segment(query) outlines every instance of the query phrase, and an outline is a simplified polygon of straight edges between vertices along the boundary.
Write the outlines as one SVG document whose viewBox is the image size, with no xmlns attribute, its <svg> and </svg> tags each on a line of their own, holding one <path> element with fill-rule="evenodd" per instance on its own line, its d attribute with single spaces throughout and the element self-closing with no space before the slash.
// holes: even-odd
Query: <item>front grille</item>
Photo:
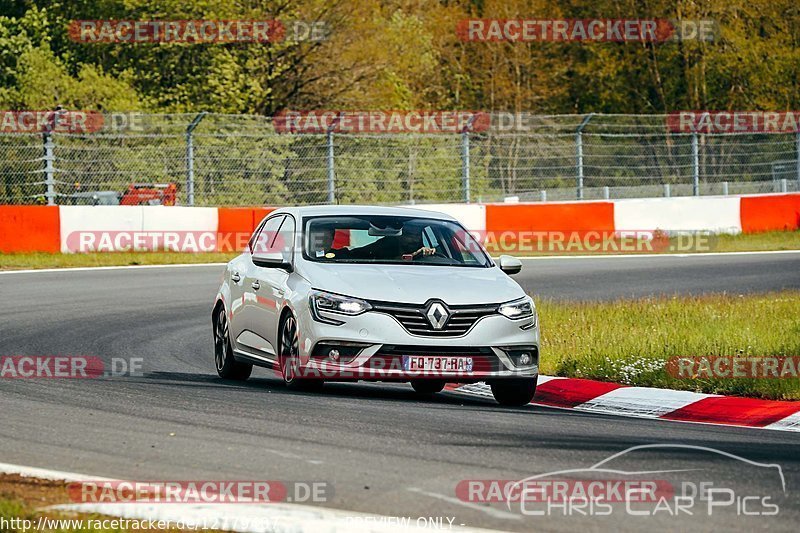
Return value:
<svg viewBox="0 0 800 533">
<path fill-rule="evenodd" d="M 470 330 L 477 321 L 486 316 L 497 313 L 498 304 L 480 305 L 459 305 L 449 306 L 438 301 L 430 301 L 424 305 L 378 302 L 370 302 L 372 306 L 372 311 L 385 313 L 393 317 L 410 333 L 414 335 L 433 337 L 452 337 L 464 335 Z M 449 316 L 441 329 L 434 328 L 426 314 L 429 308 L 435 302 L 441 303 L 447 309 Z"/>
</svg>

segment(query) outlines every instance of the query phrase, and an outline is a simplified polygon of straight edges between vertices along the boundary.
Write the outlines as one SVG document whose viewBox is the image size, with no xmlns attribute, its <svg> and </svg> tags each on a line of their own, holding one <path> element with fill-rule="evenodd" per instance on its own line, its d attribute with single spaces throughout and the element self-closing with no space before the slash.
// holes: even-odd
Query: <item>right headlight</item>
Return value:
<svg viewBox="0 0 800 533">
<path fill-rule="evenodd" d="M 372 306 L 366 301 L 361 299 L 315 290 L 313 290 L 309 296 L 312 314 L 315 320 L 339 325 L 343 322 L 321 316 L 321 312 L 352 316 L 361 314 L 369 310 Z"/>
<path fill-rule="evenodd" d="M 531 298 L 526 297 L 499 305 L 498 312 L 510 319 L 515 320 L 534 316 L 535 307 Z"/>
</svg>

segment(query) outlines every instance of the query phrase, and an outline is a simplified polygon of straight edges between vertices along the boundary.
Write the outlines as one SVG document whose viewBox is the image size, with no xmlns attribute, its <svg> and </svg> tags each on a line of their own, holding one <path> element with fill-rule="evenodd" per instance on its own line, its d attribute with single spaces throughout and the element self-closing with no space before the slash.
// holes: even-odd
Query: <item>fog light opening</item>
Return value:
<svg viewBox="0 0 800 533">
<path fill-rule="evenodd" d="M 516 367 L 530 367 L 538 364 L 539 354 L 537 346 L 521 346 L 519 347 L 500 347 L 508 356 L 512 364 Z"/>
</svg>

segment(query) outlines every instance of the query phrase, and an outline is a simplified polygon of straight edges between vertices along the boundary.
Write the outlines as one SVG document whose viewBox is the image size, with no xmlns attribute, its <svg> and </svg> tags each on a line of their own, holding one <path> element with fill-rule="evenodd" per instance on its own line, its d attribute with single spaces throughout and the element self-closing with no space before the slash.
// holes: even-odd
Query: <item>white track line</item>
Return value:
<svg viewBox="0 0 800 533">
<path fill-rule="evenodd" d="M 111 270 L 134 269 L 169 268 L 209 267 L 214 266 L 224 267 L 227 263 L 191 263 L 187 264 L 144 265 L 97 266 L 99 267 L 72 267 L 58 268 L 38 269 L 16 270 L 0 270 L 0 275 L 19 274 L 42 273 L 78 272 Z"/>
<path fill-rule="evenodd" d="M 114 479 L 73 473 L 39 468 L 5 463 L 0 463 L 0 474 L 17 474 L 23 477 L 30 477 L 50 480 L 72 482 L 95 481 L 114 481 Z"/>
<path fill-rule="evenodd" d="M 585 255 L 555 255 L 526 257 L 522 256 L 516 257 L 522 261 L 552 260 L 559 259 L 619 259 L 642 258 L 696 258 L 709 257 L 732 256 L 765 255 L 796 254 L 800 254 L 800 250 L 773 250 L 771 251 L 747 251 L 725 252 L 709 252 L 681 253 L 639 254 L 635 253 L 627 254 L 611 254 L 607 255 L 603 254 Z"/>
<path fill-rule="evenodd" d="M 378 515 L 315 506 L 284 503 L 254 504 L 241 503 L 225 504 L 139 503 L 75 503 L 51 506 L 46 509 L 98 514 L 129 519 L 150 520 L 161 520 L 241 533 L 284 533 L 288 531 L 299 533 L 324 531 L 329 533 L 348 532 L 376 533 L 436 529 L 417 522 L 415 518 Z M 109 478 L 4 463 L 0 463 L 0 473 L 68 482 L 99 481 L 114 481 Z M 445 520 L 444 526 L 449 530 L 485 532 L 490 530 L 459 527 L 448 528 Z"/>
<path fill-rule="evenodd" d="M 494 518 L 513 520 L 521 520 L 522 516 L 514 513 L 475 503 L 463 501 L 457 498 L 423 490 L 413 487 L 408 487 L 408 491 L 424 495 L 432 498 L 436 498 L 449 503 L 462 506 L 474 510 L 482 512 Z"/>
</svg>

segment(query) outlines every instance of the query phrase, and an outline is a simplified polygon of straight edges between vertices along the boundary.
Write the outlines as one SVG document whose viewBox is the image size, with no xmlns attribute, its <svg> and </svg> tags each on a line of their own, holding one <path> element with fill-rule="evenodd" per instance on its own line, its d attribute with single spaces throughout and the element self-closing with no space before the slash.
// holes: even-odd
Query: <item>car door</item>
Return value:
<svg viewBox="0 0 800 533">
<path fill-rule="evenodd" d="M 275 305 L 274 301 L 265 296 L 270 292 L 261 289 L 262 284 L 261 271 L 268 270 L 256 266 L 252 261 L 252 252 L 257 251 L 269 251 L 274 244 L 285 215 L 279 214 L 267 218 L 261 230 L 251 241 L 249 246 L 251 254 L 248 255 L 241 274 L 243 302 L 238 318 L 239 329 L 237 339 L 238 344 L 244 346 L 248 351 L 272 361 L 275 354 L 274 344 L 269 339 L 269 324 L 264 322 L 264 316 L 271 314 L 268 308 Z"/>
<path fill-rule="evenodd" d="M 251 260 L 251 254 L 257 240 L 266 222 L 266 218 L 259 223 L 247 244 L 247 250 L 232 261 L 226 274 L 230 276 L 229 288 L 230 292 L 229 312 L 230 314 L 230 332 L 232 337 L 235 341 L 235 345 L 239 344 L 239 337 L 244 329 L 245 289 L 246 274 Z"/>
<path fill-rule="evenodd" d="M 248 313 L 248 322 L 259 336 L 264 339 L 269 349 L 265 350 L 271 357 L 276 357 L 278 348 L 278 323 L 287 290 L 287 285 L 290 273 L 283 269 L 262 267 L 252 264 L 250 267 L 251 279 L 249 283 L 256 296 L 256 303 Z M 292 261 L 295 238 L 295 219 L 290 215 L 286 215 L 281 224 L 275 237 L 268 247 L 267 252 L 280 252 L 287 261 Z"/>
</svg>

